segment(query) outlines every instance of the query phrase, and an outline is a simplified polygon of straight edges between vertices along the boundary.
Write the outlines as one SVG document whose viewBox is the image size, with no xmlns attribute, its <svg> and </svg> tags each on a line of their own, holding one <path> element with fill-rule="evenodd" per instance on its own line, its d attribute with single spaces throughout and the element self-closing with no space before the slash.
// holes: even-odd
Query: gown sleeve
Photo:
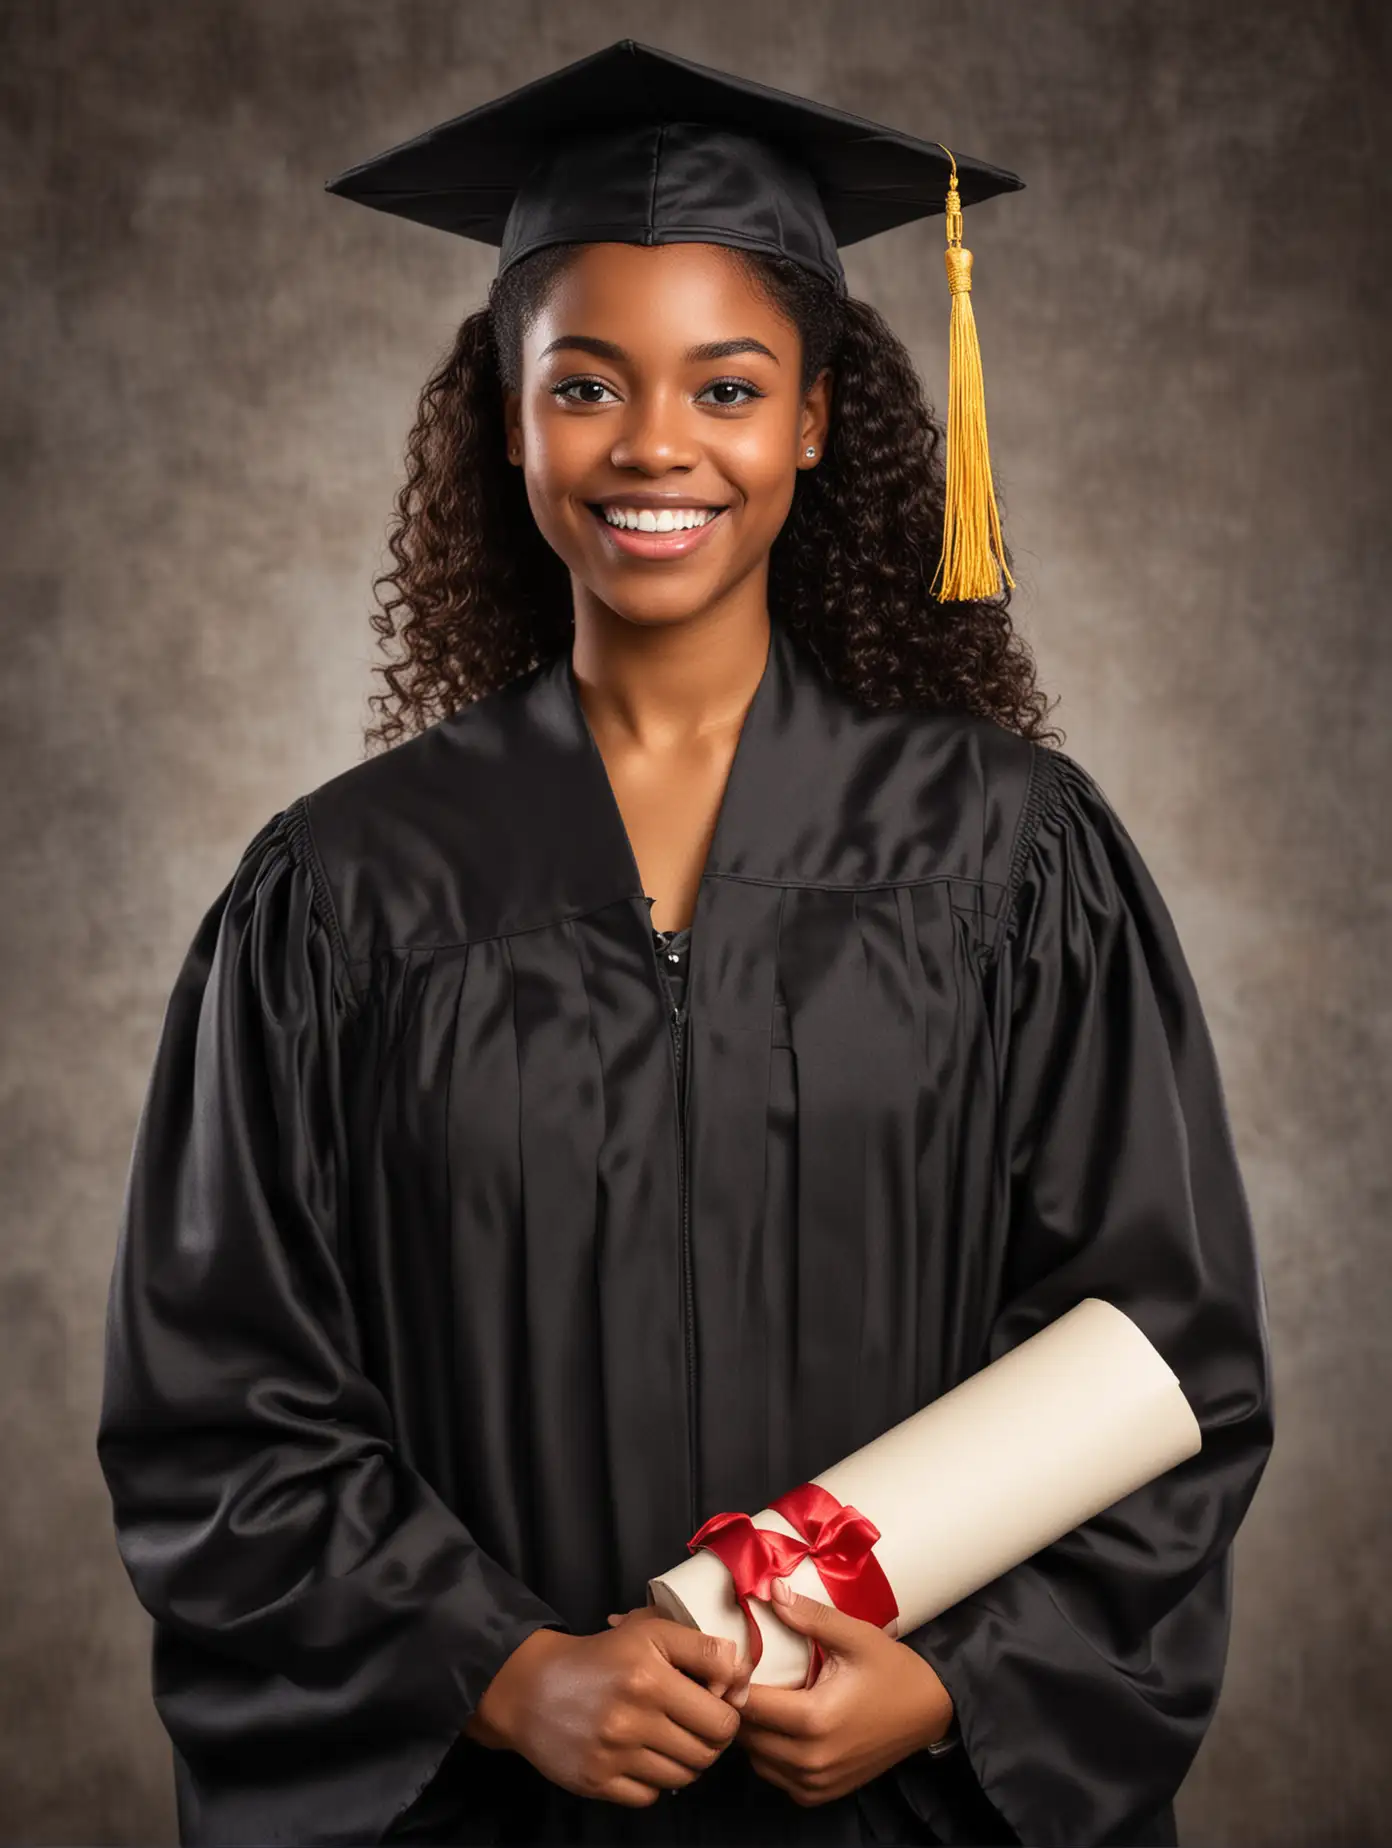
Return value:
<svg viewBox="0 0 1392 1848">
<path fill-rule="evenodd" d="M 994 1004 L 1005 1023 L 1000 1158 L 1011 1204 L 1002 1283 L 983 1366 L 1092 1294 L 1128 1313 L 1174 1370 L 1201 1427 L 1202 1451 L 903 1638 L 935 1668 L 955 1703 L 962 1743 L 938 1760 L 917 1753 L 896 1767 L 906 1799 L 943 1842 L 1010 1839 L 1057 1848 L 1146 1840 L 1145 1820 L 1172 1800 L 1200 1744 L 1219 1694 L 1229 1632 L 1231 1543 L 1269 1457 L 1273 1427 L 1266 1298 L 1212 1044 L 1171 917 L 1132 840 L 1090 775 L 1064 754 L 1036 746 L 1036 776 L 1022 826 L 1014 902 L 998 964 Z M 979 1836 L 982 1798 L 1011 1831 Z"/>
<path fill-rule="evenodd" d="M 533 1629 L 568 1625 L 493 1559 L 396 1450 L 389 1406 L 365 1371 L 341 1259 L 348 1204 L 342 1071 L 354 1004 L 335 924 L 315 880 L 302 809 L 296 803 L 262 827 L 197 932 L 171 995 L 136 1139 L 110 1288 L 98 1454 L 112 1500 L 119 1551 L 140 1602 L 154 1619 L 153 1699 L 172 1742 L 182 1843 L 375 1843 L 433 1777 L 499 1665 Z"/>
</svg>

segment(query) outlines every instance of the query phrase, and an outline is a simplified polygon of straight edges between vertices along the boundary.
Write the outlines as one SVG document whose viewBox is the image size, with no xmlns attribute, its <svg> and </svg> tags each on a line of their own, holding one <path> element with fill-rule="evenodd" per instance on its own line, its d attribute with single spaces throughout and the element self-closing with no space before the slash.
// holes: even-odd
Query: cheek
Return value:
<svg viewBox="0 0 1392 1848">
<path fill-rule="evenodd" d="M 766 426 L 731 432 L 721 449 L 721 461 L 727 478 L 736 485 L 755 515 L 773 514 L 788 507 L 795 483 L 795 430 L 783 428 Z"/>
<path fill-rule="evenodd" d="M 579 483 L 593 476 L 596 459 L 604 456 L 606 445 L 601 419 L 550 415 L 543 413 L 529 420 L 524 429 L 528 476 L 537 492 L 557 501 L 574 492 Z"/>
<path fill-rule="evenodd" d="M 776 459 L 761 458 L 759 466 L 751 467 L 731 477 L 737 481 L 744 503 L 741 514 L 739 544 L 742 555 L 754 556 L 771 546 L 785 522 L 791 509 L 796 483 L 796 471 L 785 456 Z"/>
<path fill-rule="evenodd" d="M 597 459 L 601 462 L 605 451 L 598 419 L 542 417 L 529 421 L 524 429 L 527 497 L 539 530 L 564 558 L 574 552 L 580 519 L 589 518 L 575 498 L 584 482 L 594 479 Z"/>
</svg>

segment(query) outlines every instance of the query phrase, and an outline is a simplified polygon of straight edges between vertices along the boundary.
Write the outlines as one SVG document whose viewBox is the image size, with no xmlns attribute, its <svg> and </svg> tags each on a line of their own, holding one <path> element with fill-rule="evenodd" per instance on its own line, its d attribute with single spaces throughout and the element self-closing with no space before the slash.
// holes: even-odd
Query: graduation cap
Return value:
<svg viewBox="0 0 1392 1848">
<path fill-rule="evenodd" d="M 548 244 L 615 241 L 642 245 L 702 241 L 781 255 L 846 293 L 839 248 L 918 218 L 945 213 L 951 302 L 947 483 L 943 553 L 935 583 L 940 601 L 984 597 L 1013 582 L 1005 563 L 989 457 L 980 357 L 970 299 L 972 257 L 962 244 L 962 208 L 1024 184 L 1015 174 L 848 113 L 624 39 L 353 166 L 325 184 L 331 193 L 499 248 L 498 274 Z"/>
</svg>

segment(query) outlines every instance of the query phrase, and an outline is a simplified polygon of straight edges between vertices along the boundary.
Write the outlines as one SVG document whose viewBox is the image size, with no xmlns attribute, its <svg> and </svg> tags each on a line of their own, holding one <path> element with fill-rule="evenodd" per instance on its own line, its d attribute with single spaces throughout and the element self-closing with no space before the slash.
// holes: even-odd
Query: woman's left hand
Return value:
<svg viewBox="0 0 1392 1848">
<path fill-rule="evenodd" d="M 774 1606 L 781 1621 L 819 1643 L 825 1656 L 817 1682 L 809 1689 L 783 1689 L 750 1684 L 738 1736 L 759 1776 L 785 1791 L 801 1807 L 818 1806 L 855 1790 L 907 1756 L 941 1737 L 950 1726 L 954 1706 L 945 1686 L 923 1657 L 873 1624 L 845 1614 L 829 1604 L 794 1593 L 785 1598 L 781 1580 L 775 1584 Z"/>
<path fill-rule="evenodd" d="M 809 1689 L 782 1689 L 738 1682 L 730 1695 L 742 1713 L 738 1739 L 758 1776 L 786 1792 L 799 1807 L 816 1807 L 855 1790 L 907 1756 L 942 1737 L 953 1720 L 953 1703 L 944 1684 L 920 1655 L 873 1624 L 796 1593 L 784 1600 L 781 1580 L 775 1585 L 775 1608 L 781 1621 L 819 1643 L 825 1656 L 817 1682 Z"/>
</svg>

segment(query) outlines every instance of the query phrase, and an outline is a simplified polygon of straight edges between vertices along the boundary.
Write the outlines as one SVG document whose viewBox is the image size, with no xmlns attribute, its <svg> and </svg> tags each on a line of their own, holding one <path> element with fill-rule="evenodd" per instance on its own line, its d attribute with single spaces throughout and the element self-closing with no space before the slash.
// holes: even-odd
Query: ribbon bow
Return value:
<svg viewBox="0 0 1392 1848">
<path fill-rule="evenodd" d="M 778 1530 L 756 1528 L 747 1513 L 723 1512 L 709 1518 L 686 1544 L 691 1554 L 703 1546 L 715 1553 L 730 1572 L 748 1630 L 751 1664 L 756 1667 L 762 1655 L 762 1635 L 749 1603 L 751 1596 L 771 1603 L 773 1581 L 787 1577 L 804 1558 L 811 1558 L 832 1602 L 841 1611 L 884 1628 L 900 1614 L 892 1588 L 872 1549 L 881 1532 L 867 1516 L 816 1484 L 808 1481 L 771 1502 L 768 1506 L 782 1515 L 802 1538 L 795 1538 Z M 810 1637 L 810 1662 L 805 1688 L 818 1678 L 824 1653 L 815 1639 Z"/>
</svg>

